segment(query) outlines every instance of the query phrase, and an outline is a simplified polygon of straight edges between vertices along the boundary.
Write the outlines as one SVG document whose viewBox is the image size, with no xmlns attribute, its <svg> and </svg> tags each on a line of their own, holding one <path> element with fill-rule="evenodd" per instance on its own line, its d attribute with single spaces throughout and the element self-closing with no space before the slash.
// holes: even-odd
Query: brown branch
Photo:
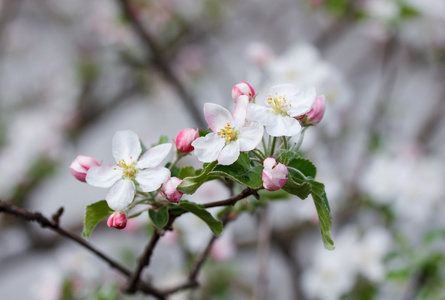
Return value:
<svg viewBox="0 0 445 300">
<path fill-rule="evenodd" d="M 145 267 L 149 266 L 152 254 L 162 234 L 155 229 L 153 235 L 150 240 L 142 256 L 140 257 L 139 262 L 135 271 L 130 278 L 129 282 L 126 288 L 125 287 L 125 292 L 130 293 L 135 293 L 138 289 L 137 285 L 139 281 L 142 272 Z M 164 226 L 163 231 L 171 229 L 171 227 L 174 221 L 179 215 L 175 215 L 169 214 L 169 219 L 168 223 Z M 160 296 L 163 293 L 159 293 Z"/>
<path fill-rule="evenodd" d="M 118 271 L 126 277 L 130 277 L 131 273 L 130 271 L 94 247 L 84 239 L 60 227 L 59 220 L 63 212 L 63 208 L 60 208 L 52 217 L 54 221 L 51 221 L 39 212 L 31 212 L 27 210 L 8 203 L 4 201 L 0 200 L 0 211 L 12 215 L 30 222 L 38 222 L 42 228 L 48 228 L 73 241 L 95 254 L 110 265 L 110 266 Z M 156 289 L 145 283 L 139 283 L 138 288 L 148 294 L 154 295 L 159 299 L 165 299 Z"/>
<path fill-rule="evenodd" d="M 203 117 L 201 110 L 197 108 L 195 101 L 188 93 L 185 88 L 181 83 L 179 79 L 173 71 L 163 54 L 163 52 L 149 31 L 143 25 L 134 13 L 128 0 L 116 0 L 120 6 L 125 16 L 131 25 L 133 29 L 144 45 L 147 53 L 147 62 L 150 66 L 154 66 L 162 75 L 166 81 L 170 83 L 177 93 L 185 106 L 190 112 L 199 127 L 206 127 L 206 123 Z"/>
</svg>

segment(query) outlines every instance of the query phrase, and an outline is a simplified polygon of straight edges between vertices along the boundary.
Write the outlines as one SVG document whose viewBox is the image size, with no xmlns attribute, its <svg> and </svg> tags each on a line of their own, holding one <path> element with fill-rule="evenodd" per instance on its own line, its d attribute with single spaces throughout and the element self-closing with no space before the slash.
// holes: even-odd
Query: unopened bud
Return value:
<svg viewBox="0 0 445 300">
<path fill-rule="evenodd" d="M 325 111 L 326 101 L 325 102 L 325 98 L 322 94 L 322 96 L 317 97 L 310 111 L 304 115 L 300 117 L 297 118 L 302 126 L 309 126 L 318 124 L 322 119 L 324 115 Z"/>
<path fill-rule="evenodd" d="M 162 192 L 170 202 L 178 203 L 181 198 L 183 194 L 183 193 L 177 190 L 178 185 L 182 182 L 182 180 L 176 177 L 171 177 L 163 184 L 162 188 Z"/>
<path fill-rule="evenodd" d="M 232 98 L 236 101 L 241 95 L 245 95 L 249 97 L 249 102 L 252 100 L 255 95 L 255 92 L 251 85 L 248 83 L 243 81 L 243 82 L 236 84 L 232 89 Z"/>
<path fill-rule="evenodd" d="M 277 164 L 275 159 L 272 157 L 265 159 L 263 163 L 264 167 L 262 174 L 263 186 L 266 190 L 271 191 L 275 191 L 280 189 L 286 184 L 288 171 L 286 165 L 279 163 Z"/>
<path fill-rule="evenodd" d="M 191 128 L 188 128 L 181 130 L 178 134 L 176 138 L 176 147 L 178 151 L 184 153 L 188 153 L 194 150 L 194 147 L 191 145 L 193 141 L 199 137 L 199 131 L 195 129 Z"/>
<path fill-rule="evenodd" d="M 86 182 L 86 175 L 88 170 L 92 167 L 99 166 L 100 164 L 96 159 L 91 157 L 79 155 L 75 159 L 70 166 L 70 170 L 74 177 L 80 181 L 85 182 Z"/>
<path fill-rule="evenodd" d="M 107 221 L 108 228 L 109 227 L 110 227 L 118 229 L 123 229 L 126 227 L 127 223 L 127 218 L 125 214 L 123 213 L 118 212 L 114 212 L 114 213 L 110 215 Z"/>
</svg>

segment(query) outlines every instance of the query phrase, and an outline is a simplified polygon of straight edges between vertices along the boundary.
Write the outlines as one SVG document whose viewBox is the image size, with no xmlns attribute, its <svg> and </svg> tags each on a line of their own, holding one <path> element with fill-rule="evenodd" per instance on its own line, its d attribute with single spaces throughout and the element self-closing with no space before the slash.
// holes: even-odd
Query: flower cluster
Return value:
<svg viewBox="0 0 445 300">
<path fill-rule="evenodd" d="M 199 130 L 191 128 L 181 130 L 176 137 L 175 143 L 176 149 L 174 161 L 163 165 L 163 161 L 169 156 L 173 144 L 161 143 L 147 150 L 134 131 L 126 130 L 116 132 L 112 140 L 112 153 L 115 159 L 115 164 L 100 164 L 96 159 L 85 156 L 78 156 L 71 165 L 70 170 L 77 179 L 96 187 L 109 188 L 105 198 L 109 208 L 114 211 L 108 219 L 108 226 L 121 229 L 126 226 L 128 211 L 138 204 L 148 204 L 156 210 L 166 205 L 162 200 L 172 203 L 179 203 L 185 190 L 183 184 L 187 185 L 190 180 L 180 176 L 176 163 L 182 158 L 193 152 L 199 161 L 206 163 L 216 162 L 220 165 L 229 167 L 240 159 L 241 153 L 246 152 L 252 163 L 262 167 L 262 173 L 259 187 L 272 192 L 283 188 L 288 180 L 288 161 L 280 156 L 284 151 L 297 152 L 295 145 L 290 145 L 291 137 L 299 134 L 303 127 L 317 124 L 322 119 L 325 108 L 325 96 L 317 97 L 315 89 L 311 88 L 301 90 L 293 84 L 284 84 L 272 86 L 265 97 L 257 97 L 251 85 L 246 82 L 241 82 L 232 88 L 232 97 L 236 102 L 233 114 L 222 106 L 208 102 L 204 106 L 204 115 L 210 129 L 208 133 L 201 136 Z M 265 131 L 269 136 L 267 145 Z"/>
</svg>

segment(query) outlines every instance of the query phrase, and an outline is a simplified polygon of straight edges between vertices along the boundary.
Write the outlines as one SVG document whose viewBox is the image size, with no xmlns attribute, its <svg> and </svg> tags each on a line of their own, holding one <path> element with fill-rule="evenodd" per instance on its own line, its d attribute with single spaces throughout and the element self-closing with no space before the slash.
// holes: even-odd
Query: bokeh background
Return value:
<svg viewBox="0 0 445 300">
<path fill-rule="evenodd" d="M 318 94 L 324 94 L 328 102 L 324 121 L 306 132 L 302 153 L 316 164 L 318 180 L 325 183 L 333 215 L 333 236 L 337 249 L 331 252 L 323 249 L 313 201 L 294 198 L 272 201 L 268 206 L 245 214 L 229 225 L 213 249 L 200 277 L 202 288 L 177 294 L 172 299 L 445 299 L 445 202 L 445 146 L 445 0 L 248 0 L 244 1 L 190 0 L 128 0 L 131 18 L 123 10 L 124 0 L 0 0 L 0 199 L 51 216 L 61 205 L 66 209 L 60 224 L 80 234 L 85 206 L 104 198 L 106 191 L 76 181 L 70 174 L 69 165 L 78 154 L 92 156 L 107 163 L 112 161 L 111 138 L 118 129 L 132 129 L 148 145 L 156 143 L 160 135 L 166 135 L 172 141 L 181 129 L 204 127 L 202 107 L 205 102 L 214 102 L 230 109 L 234 105 L 230 93 L 234 83 L 248 81 L 259 94 L 276 83 L 293 83 L 302 87 L 315 86 Z M 143 299 L 143 295 L 125 296 L 118 291 L 123 279 L 86 250 L 37 226 L 0 213 L 0 299 Z M 152 267 L 144 274 L 161 286 L 172 286 L 187 274 L 190 259 L 204 247 L 211 235 L 210 231 L 192 215 L 179 218 L 174 231 L 166 236 L 155 253 Z M 130 266 L 134 265 L 150 234 L 148 216 L 130 220 L 128 228 L 119 232 L 101 223 L 89 240 L 101 250 Z M 230 193 L 217 182 L 208 182 L 189 200 L 202 203 L 226 198 Z M 191 155 L 185 163 L 200 165 Z M 138 20 L 144 29 L 134 27 L 134 20 Z M 270 239 L 260 238 L 265 231 Z"/>
</svg>

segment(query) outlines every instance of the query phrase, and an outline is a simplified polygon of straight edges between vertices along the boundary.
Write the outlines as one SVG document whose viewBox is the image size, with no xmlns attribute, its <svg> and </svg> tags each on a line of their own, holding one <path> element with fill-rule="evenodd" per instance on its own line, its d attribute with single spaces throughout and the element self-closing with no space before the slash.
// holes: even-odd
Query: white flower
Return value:
<svg viewBox="0 0 445 300">
<path fill-rule="evenodd" d="M 316 92 L 314 88 L 311 88 L 301 91 L 294 85 L 290 84 L 282 84 L 273 86 L 269 90 L 266 106 L 252 104 L 249 106 L 252 117 L 259 121 L 262 124 L 266 126 L 266 130 L 269 135 L 277 137 L 282 136 L 293 136 L 299 133 L 301 129 L 300 122 L 294 118 L 308 113 L 314 103 L 316 98 Z"/>
<path fill-rule="evenodd" d="M 117 164 L 115 165 L 106 165 L 89 168 L 86 178 L 87 183 L 93 186 L 107 188 L 111 188 L 106 196 L 106 200 L 110 208 L 116 211 L 122 211 L 132 202 L 136 192 L 134 180 L 138 183 L 143 192 L 149 192 L 157 190 L 170 176 L 170 172 L 167 168 L 158 166 L 168 154 L 172 146 L 171 144 L 161 144 L 150 149 L 137 160 L 142 151 L 138 136 L 132 131 L 127 130 L 115 132 L 112 142 L 112 152 Z"/>
<path fill-rule="evenodd" d="M 195 154 L 201 162 L 211 162 L 217 160 L 220 165 L 229 165 L 235 162 L 238 158 L 241 151 L 249 151 L 254 149 L 262 139 L 264 127 L 259 123 L 254 121 L 246 121 L 247 108 L 249 100 L 249 96 L 241 95 L 238 99 L 232 116 L 228 110 L 216 104 L 208 103 L 204 104 L 204 113 L 207 123 L 213 132 L 208 134 L 204 137 L 196 139 L 192 144 L 195 150 Z"/>
</svg>

